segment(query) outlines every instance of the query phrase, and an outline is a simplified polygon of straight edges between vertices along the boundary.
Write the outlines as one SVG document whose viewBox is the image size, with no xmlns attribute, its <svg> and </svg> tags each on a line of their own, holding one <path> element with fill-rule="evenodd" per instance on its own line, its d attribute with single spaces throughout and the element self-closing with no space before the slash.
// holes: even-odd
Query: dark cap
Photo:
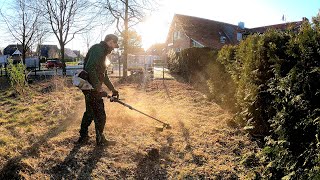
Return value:
<svg viewBox="0 0 320 180">
<path fill-rule="evenodd" d="M 113 40 L 114 44 L 115 42 L 117 46 L 115 47 L 118 48 L 119 48 L 119 46 L 117 42 L 118 42 L 118 37 L 116 35 L 112 34 L 108 34 L 108 36 L 107 34 L 104 41 L 107 42 L 111 40 Z"/>
</svg>

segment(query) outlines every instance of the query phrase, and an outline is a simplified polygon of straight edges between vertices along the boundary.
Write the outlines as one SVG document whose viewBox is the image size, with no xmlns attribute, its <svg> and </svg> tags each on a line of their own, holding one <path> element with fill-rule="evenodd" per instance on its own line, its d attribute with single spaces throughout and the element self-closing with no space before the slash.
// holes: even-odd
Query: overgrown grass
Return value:
<svg viewBox="0 0 320 180">
<path fill-rule="evenodd" d="M 25 149 L 35 141 L 28 136 L 40 136 L 46 133 L 51 128 L 55 126 L 68 117 L 69 114 L 73 112 L 77 101 L 80 100 L 79 96 L 81 95 L 80 91 L 70 85 L 70 79 L 66 78 L 55 77 L 49 80 L 37 82 L 35 84 L 31 84 L 28 88 L 29 93 L 25 95 L 17 95 L 11 88 L 4 91 L 0 91 L 1 106 L 0 113 L 0 131 L 1 135 L 0 140 L 0 156 L 5 156 L 8 158 L 18 155 L 20 150 Z M 49 92 L 44 91 L 47 87 L 51 87 Z M 15 150 L 19 146 L 19 151 Z M 0 165 L 3 164 L 0 160 Z M 9 153 L 14 152 L 16 153 Z"/>
</svg>

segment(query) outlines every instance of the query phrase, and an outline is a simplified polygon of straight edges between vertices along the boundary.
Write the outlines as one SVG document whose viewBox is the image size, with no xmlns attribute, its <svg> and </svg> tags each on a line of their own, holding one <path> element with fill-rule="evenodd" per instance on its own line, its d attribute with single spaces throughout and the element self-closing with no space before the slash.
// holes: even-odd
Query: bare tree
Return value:
<svg viewBox="0 0 320 180">
<path fill-rule="evenodd" d="M 152 11 L 154 9 L 152 3 L 155 4 L 155 0 L 100 0 L 99 3 L 100 3 L 102 8 L 107 9 L 109 13 L 113 16 L 117 28 L 119 32 L 123 38 L 123 63 L 123 75 L 125 79 L 127 76 L 127 61 L 128 49 L 129 33 L 129 29 L 143 20 L 144 17 L 148 11 Z"/>
<path fill-rule="evenodd" d="M 64 64 L 65 62 L 64 56 L 65 50 L 65 45 L 69 43 L 74 38 L 76 34 L 79 34 L 91 28 L 92 26 L 93 20 L 96 16 L 95 13 L 90 12 L 91 9 L 90 2 L 86 0 L 38 0 L 41 1 L 42 7 L 45 13 L 44 13 L 47 20 L 51 27 L 53 33 L 58 40 L 61 51 L 61 59 Z M 65 65 L 63 68 L 64 75 L 66 72 Z"/>
<path fill-rule="evenodd" d="M 87 50 L 86 48 L 87 52 L 94 41 L 95 42 L 99 39 L 99 35 L 98 37 L 92 30 L 88 30 L 90 31 L 87 31 L 81 35 L 84 42 L 85 42 Z"/>
<path fill-rule="evenodd" d="M 142 47 L 142 39 L 141 35 L 140 35 L 134 30 L 129 30 L 128 33 L 128 39 L 127 50 L 128 54 L 134 53 L 132 54 L 139 53 L 144 53 L 144 49 Z M 121 33 L 119 40 L 119 44 L 120 48 L 123 48 L 124 41 L 124 37 L 121 36 L 125 34 L 123 33 Z"/>
<path fill-rule="evenodd" d="M 15 3 L 13 7 L 5 12 L 1 11 L 1 15 L 6 25 L 9 32 L 15 39 L 21 43 L 22 47 L 22 59 L 24 64 L 26 57 L 28 51 L 31 51 L 31 46 L 35 43 L 38 38 L 45 35 L 45 31 L 40 33 L 39 29 L 42 27 L 40 22 L 41 18 L 41 14 L 39 11 L 35 11 L 32 7 L 36 2 L 35 0 L 15 0 Z"/>
</svg>

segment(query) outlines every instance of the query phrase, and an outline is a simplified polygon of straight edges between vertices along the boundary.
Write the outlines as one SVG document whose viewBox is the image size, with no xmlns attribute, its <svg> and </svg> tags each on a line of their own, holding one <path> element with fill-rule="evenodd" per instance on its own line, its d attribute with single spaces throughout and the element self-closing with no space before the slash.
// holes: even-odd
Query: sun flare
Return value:
<svg viewBox="0 0 320 180">
<path fill-rule="evenodd" d="M 160 15 L 162 14 L 159 14 L 155 15 L 147 17 L 145 21 L 140 24 L 137 28 L 137 32 L 142 36 L 142 47 L 146 50 L 152 45 L 156 43 L 164 43 L 168 32 L 169 26 L 169 22 L 166 22 L 166 18 Z"/>
</svg>

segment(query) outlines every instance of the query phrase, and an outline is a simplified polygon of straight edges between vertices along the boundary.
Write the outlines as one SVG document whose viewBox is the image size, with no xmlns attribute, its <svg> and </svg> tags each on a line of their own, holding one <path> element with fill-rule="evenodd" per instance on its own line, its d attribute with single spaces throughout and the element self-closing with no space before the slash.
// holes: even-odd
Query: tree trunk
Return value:
<svg viewBox="0 0 320 180">
<path fill-rule="evenodd" d="M 62 71 L 64 77 L 66 74 L 66 68 L 65 61 L 64 57 L 65 51 L 64 43 L 60 42 L 61 54 L 61 61 L 63 64 Z"/>
<path fill-rule="evenodd" d="M 26 64 L 25 60 L 26 58 L 26 51 L 24 47 L 23 48 L 22 52 L 23 50 L 22 55 L 22 62 L 25 66 Z"/>
<path fill-rule="evenodd" d="M 127 76 L 127 65 L 128 49 L 128 10 L 129 4 L 128 0 L 125 0 L 125 7 L 126 5 L 125 10 L 125 16 L 124 23 L 125 27 L 124 32 L 124 51 L 123 72 L 123 78 L 126 78 Z"/>
</svg>

